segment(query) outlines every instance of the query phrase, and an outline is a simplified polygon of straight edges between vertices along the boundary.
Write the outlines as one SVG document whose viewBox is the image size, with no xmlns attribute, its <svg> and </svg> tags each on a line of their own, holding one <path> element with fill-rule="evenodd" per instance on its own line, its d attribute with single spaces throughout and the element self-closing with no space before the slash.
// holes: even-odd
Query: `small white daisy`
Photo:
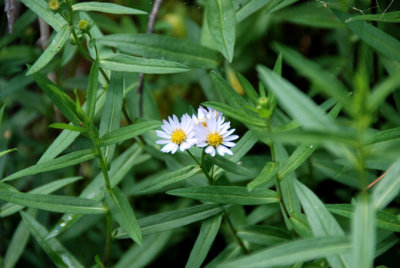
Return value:
<svg viewBox="0 0 400 268">
<path fill-rule="evenodd" d="M 193 122 L 194 121 L 195 126 L 199 126 L 204 125 L 202 126 L 207 127 L 207 125 L 206 120 L 212 118 L 218 118 L 222 117 L 222 113 L 217 111 L 214 109 L 207 107 L 207 109 L 201 106 L 199 106 L 198 111 L 197 118 L 194 114 L 192 117 Z"/>
<path fill-rule="evenodd" d="M 196 131 L 196 137 L 198 141 L 197 146 L 200 147 L 207 147 L 204 151 L 214 157 L 217 151 L 219 155 L 223 156 L 225 153 L 233 156 L 233 152 L 227 147 L 232 147 L 236 145 L 232 141 L 237 139 L 240 137 L 237 135 L 231 135 L 236 129 L 227 130 L 230 128 L 230 122 L 225 122 L 223 117 L 211 117 L 206 119 L 206 127 L 198 128 Z"/>
<path fill-rule="evenodd" d="M 173 155 L 179 148 L 181 152 L 193 146 L 197 141 L 195 137 L 194 128 L 194 123 L 188 114 L 184 114 L 181 119 L 180 123 L 176 115 L 173 115 L 173 117 L 168 117 L 168 121 L 163 120 L 163 124 L 161 127 L 164 131 L 156 130 L 157 135 L 162 139 L 155 142 L 158 144 L 167 144 L 160 150 L 165 153 L 171 152 Z"/>
</svg>

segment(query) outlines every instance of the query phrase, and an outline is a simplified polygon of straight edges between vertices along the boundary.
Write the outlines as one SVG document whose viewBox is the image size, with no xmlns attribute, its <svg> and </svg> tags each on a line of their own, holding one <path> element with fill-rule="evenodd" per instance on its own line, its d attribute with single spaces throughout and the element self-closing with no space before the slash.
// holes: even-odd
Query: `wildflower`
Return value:
<svg viewBox="0 0 400 268">
<path fill-rule="evenodd" d="M 163 124 L 161 127 L 164 131 L 156 130 L 157 135 L 162 139 L 155 142 L 158 144 L 167 144 L 160 150 L 165 153 L 171 152 L 173 154 L 179 149 L 183 151 L 193 146 L 197 141 L 195 137 L 194 128 L 194 123 L 188 114 L 184 114 L 182 117 L 180 123 L 176 115 L 168 118 L 169 121 L 163 120 Z"/>
<path fill-rule="evenodd" d="M 207 127 L 206 119 L 209 118 L 217 118 L 222 117 L 222 113 L 215 110 L 211 108 L 207 107 L 207 109 L 203 108 L 205 107 L 200 106 L 198 110 L 198 113 L 197 118 L 194 114 L 192 117 L 192 121 L 193 120 L 196 126 L 200 126 L 200 124 L 204 126 L 205 127 Z"/>
<path fill-rule="evenodd" d="M 196 130 L 197 146 L 200 147 L 206 147 L 205 152 L 210 155 L 214 157 L 217 151 L 219 155 L 223 156 L 225 153 L 233 156 L 233 152 L 227 147 L 232 147 L 236 145 L 232 141 L 237 139 L 240 136 L 234 135 L 230 135 L 236 130 L 234 129 L 229 130 L 230 126 L 230 122 L 224 122 L 224 117 L 214 117 L 206 118 L 206 127 L 199 128 Z"/>
</svg>

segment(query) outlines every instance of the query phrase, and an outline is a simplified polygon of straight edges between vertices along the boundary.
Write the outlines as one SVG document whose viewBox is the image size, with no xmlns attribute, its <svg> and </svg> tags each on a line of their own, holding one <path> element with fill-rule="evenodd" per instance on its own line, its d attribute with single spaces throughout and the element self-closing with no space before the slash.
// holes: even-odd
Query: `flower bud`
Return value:
<svg viewBox="0 0 400 268">
<path fill-rule="evenodd" d="M 268 102 L 268 101 L 267 97 L 263 96 L 259 98 L 258 101 L 259 105 L 262 107 L 266 107 Z"/>
<path fill-rule="evenodd" d="M 60 5 L 59 1 L 57 0 L 50 0 L 48 3 L 49 8 L 54 11 L 57 11 L 59 9 Z"/>
<path fill-rule="evenodd" d="M 83 31 L 87 31 L 89 28 L 89 22 L 87 20 L 83 19 L 79 21 L 78 25 L 79 29 Z"/>
</svg>

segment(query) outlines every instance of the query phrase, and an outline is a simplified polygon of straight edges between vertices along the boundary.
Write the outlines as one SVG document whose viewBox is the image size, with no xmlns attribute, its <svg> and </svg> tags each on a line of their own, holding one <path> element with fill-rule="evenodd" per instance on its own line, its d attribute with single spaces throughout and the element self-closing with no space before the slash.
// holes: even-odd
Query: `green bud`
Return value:
<svg viewBox="0 0 400 268">
<path fill-rule="evenodd" d="M 266 106 L 268 102 L 268 101 L 267 97 L 263 96 L 259 98 L 258 101 L 259 105 L 263 107 L 267 107 Z"/>
<path fill-rule="evenodd" d="M 79 21 L 78 26 L 80 30 L 85 31 L 89 29 L 89 22 L 87 20 L 83 19 Z"/>
<path fill-rule="evenodd" d="M 57 11 L 59 9 L 60 5 L 59 1 L 57 0 L 50 0 L 48 3 L 49 8 L 54 11 Z"/>
</svg>

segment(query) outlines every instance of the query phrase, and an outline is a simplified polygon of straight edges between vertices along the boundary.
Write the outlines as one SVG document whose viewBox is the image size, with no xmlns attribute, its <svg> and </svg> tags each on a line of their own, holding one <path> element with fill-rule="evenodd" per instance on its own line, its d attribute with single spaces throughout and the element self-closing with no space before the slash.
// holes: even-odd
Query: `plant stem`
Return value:
<svg viewBox="0 0 400 268">
<path fill-rule="evenodd" d="M 200 163 L 189 150 L 187 150 L 188 153 L 194 160 L 200 167 L 201 165 Z"/>
<path fill-rule="evenodd" d="M 228 225 L 237 241 L 238 241 L 239 245 L 245 254 L 249 254 L 250 252 L 248 248 L 247 248 L 242 240 L 237 234 L 237 232 L 232 223 L 226 211 L 224 209 L 223 217 L 224 215 L 224 218 L 228 224 Z"/>
<path fill-rule="evenodd" d="M 107 224 L 106 228 L 107 232 L 106 244 L 104 256 L 103 262 L 104 266 L 107 266 L 109 261 L 111 248 L 112 238 L 112 216 L 111 212 L 108 212 L 106 218 L 106 224 Z"/>
</svg>

